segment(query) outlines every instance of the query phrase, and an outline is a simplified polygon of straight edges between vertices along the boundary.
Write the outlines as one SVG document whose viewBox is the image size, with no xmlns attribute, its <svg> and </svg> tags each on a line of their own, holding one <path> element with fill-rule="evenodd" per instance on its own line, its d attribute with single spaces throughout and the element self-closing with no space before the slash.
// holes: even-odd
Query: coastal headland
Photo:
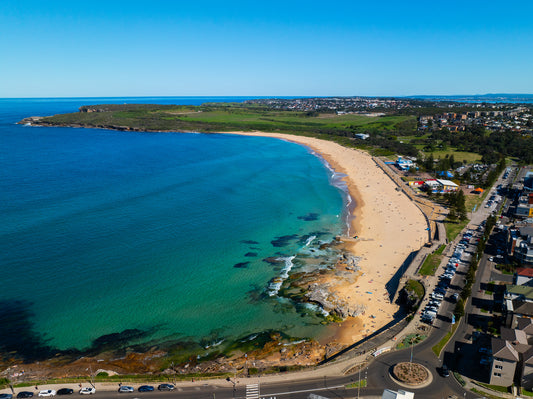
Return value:
<svg viewBox="0 0 533 399">
<path fill-rule="evenodd" d="M 328 272 L 315 274 L 311 283 L 307 288 L 309 292 L 321 293 L 321 298 L 313 297 L 314 302 L 327 301 L 340 305 L 347 312 L 334 323 L 330 323 L 328 335 L 322 337 L 319 343 L 305 342 L 278 350 L 276 340 L 272 340 L 272 347 L 256 353 L 257 363 L 265 367 L 274 365 L 293 366 L 314 365 L 324 357 L 360 340 L 392 321 L 399 308 L 391 300 L 391 293 L 387 286 L 397 273 L 398 269 L 412 253 L 417 251 L 427 240 L 426 219 L 414 203 L 403 193 L 396 190 L 396 185 L 376 164 L 370 155 L 364 151 L 345 147 L 335 142 L 301 135 L 255 131 L 250 132 L 230 130 L 221 133 L 269 137 L 293 142 L 306 146 L 324 159 L 338 173 L 342 173 L 351 198 L 357 204 L 352 209 L 350 236 L 343 240 L 343 249 L 350 257 L 342 259 Z M 131 364 L 146 364 L 148 359 L 158 358 L 165 355 L 157 350 L 132 360 Z M 254 353 L 248 353 L 248 357 L 240 356 L 231 359 L 229 367 L 238 368 L 249 359 L 254 359 Z M 101 127 L 81 124 L 60 122 L 54 126 Z M 204 371 L 224 371 L 223 367 L 209 366 L 196 369 Z M 121 371 L 133 371 L 125 359 L 117 368 Z M 26 118 L 23 123 L 40 124 L 41 118 Z M 135 128 L 127 129 L 117 125 L 116 130 L 139 130 Z M 80 367 L 86 367 L 90 360 L 80 362 Z M 154 372 L 150 367 L 137 372 Z M 108 125 L 104 128 L 114 129 L 114 125 Z M 72 373 L 66 368 L 63 375 Z"/>
</svg>

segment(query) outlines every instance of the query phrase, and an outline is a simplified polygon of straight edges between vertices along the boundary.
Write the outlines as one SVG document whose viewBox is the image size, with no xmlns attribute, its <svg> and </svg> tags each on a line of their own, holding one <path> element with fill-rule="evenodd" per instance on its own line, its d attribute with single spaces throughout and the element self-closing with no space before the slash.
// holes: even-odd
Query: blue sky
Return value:
<svg viewBox="0 0 533 399">
<path fill-rule="evenodd" d="M 50 1 L 1 0 L 0 8 L 0 97 L 117 96 L 229 96 L 290 96 L 458 94 L 510 93 L 533 93 L 533 1 L 417 1 L 277 1 L 157 1 Z"/>
</svg>

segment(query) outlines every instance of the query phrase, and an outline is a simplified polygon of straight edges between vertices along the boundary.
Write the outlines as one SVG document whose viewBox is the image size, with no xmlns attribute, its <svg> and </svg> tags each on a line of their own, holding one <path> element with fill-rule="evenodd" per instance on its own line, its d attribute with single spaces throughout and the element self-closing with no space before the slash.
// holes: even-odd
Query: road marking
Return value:
<svg viewBox="0 0 533 399">
<path fill-rule="evenodd" d="M 328 387 L 311 389 L 295 391 L 283 392 L 279 393 L 275 393 L 264 395 L 260 395 L 260 397 L 267 399 L 270 397 L 273 397 L 281 395 L 286 395 L 298 393 L 302 393 L 320 391 L 328 390 L 333 389 L 343 388 L 346 386 L 342 385 L 338 385 L 340 386 L 332 386 Z"/>
<path fill-rule="evenodd" d="M 246 399 L 259 399 L 260 396 L 259 391 L 259 384 L 249 384 L 247 385 L 246 386 Z"/>
</svg>

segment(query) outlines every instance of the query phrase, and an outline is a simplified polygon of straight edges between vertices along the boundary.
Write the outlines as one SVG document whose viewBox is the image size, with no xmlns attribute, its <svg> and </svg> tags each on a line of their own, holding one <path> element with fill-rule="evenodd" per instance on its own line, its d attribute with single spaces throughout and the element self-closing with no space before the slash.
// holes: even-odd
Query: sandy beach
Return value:
<svg viewBox="0 0 533 399">
<path fill-rule="evenodd" d="M 396 190 L 396 186 L 390 179 L 375 163 L 369 154 L 360 150 L 347 148 L 333 142 L 308 137 L 283 134 L 256 132 L 227 132 L 236 134 L 277 138 L 305 145 L 317 152 L 337 171 L 346 175 L 345 179 L 351 196 L 356 202 L 353 217 L 351 236 L 358 236 L 357 240 L 346 242 L 346 249 L 354 255 L 362 259 L 358 264 L 361 268 L 358 278 L 349 280 L 329 275 L 327 283 L 330 291 L 353 308 L 362 305 L 366 307 L 363 315 L 345 320 L 340 327 L 332 329 L 331 335 L 323 339 L 324 343 L 334 341 L 341 345 L 349 345 L 378 329 L 392 320 L 392 316 L 398 309 L 397 305 L 390 303 L 385 286 L 411 252 L 419 249 L 427 240 L 426 221 L 422 213 L 406 195 Z"/>
</svg>

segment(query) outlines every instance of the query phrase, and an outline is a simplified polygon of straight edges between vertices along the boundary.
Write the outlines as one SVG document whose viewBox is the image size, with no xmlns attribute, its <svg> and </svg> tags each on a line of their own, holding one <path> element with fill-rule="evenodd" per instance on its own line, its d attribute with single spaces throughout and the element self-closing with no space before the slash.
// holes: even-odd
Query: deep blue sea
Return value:
<svg viewBox="0 0 533 399">
<path fill-rule="evenodd" d="M 307 148 L 281 140 L 221 134 L 159 133 L 138 133 L 91 129 L 34 127 L 14 124 L 24 117 L 77 111 L 80 105 L 110 103 L 200 104 L 209 101 L 241 101 L 245 98 L 143 98 L 0 99 L 0 261 L 2 284 L 0 291 L 0 325 L 5 332 L 0 333 L 0 351 L 18 350 L 17 345 L 45 345 L 59 349 L 87 349 L 97 338 L 131 329 L 145 334 L 135 340 L 154 342 L 188 340 L 208 342 L 234 339 L 266 330 L 281 330 L 295 337 L 319 336 L 325 329 L 313 309 L 306 311 L 269 291 L 269 281 L 278 276 L 286 277 L 288 270 L 310 267 L 306 258 L 335 256 L 317 248 L 344 230 L 346 195 L 331 169 Z M 276 265 L 263 260 L 270 256 L 283 260 Z"/>
</svg>

